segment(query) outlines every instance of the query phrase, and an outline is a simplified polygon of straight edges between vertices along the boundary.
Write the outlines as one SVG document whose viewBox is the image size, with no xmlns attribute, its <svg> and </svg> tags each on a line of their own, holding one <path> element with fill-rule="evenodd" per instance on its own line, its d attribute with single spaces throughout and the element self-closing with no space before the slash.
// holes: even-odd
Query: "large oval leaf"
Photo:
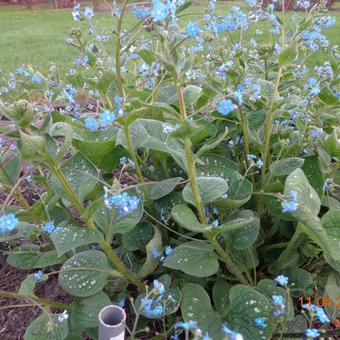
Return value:
<svg viewBox="0 0 340 340">
<path fill-rule="evenodd" d="M 172 253 L 165 259 L 164 266 L 172 269 L 179 270 L 187 274 L 198 277 L 206 277 L 210 276 L 214 274 L 218 271 L 219 267 L 218 259 L 212 247 L 208 244 L 202 241 L 193 241 L 182 244 L 174 249 Z"/>
<path fill-rule="evenodd" d="M 103 252 L 94 250 L 86 251 L 77 254 L 65 262 L 60 271 L 59 276 L 59 283 L 62 288 L 69 293 L 76 296 L 85 297 L 90 296 L 102 290 L 107 281 L 109 269 L 107 258 Z"/>
</svg>

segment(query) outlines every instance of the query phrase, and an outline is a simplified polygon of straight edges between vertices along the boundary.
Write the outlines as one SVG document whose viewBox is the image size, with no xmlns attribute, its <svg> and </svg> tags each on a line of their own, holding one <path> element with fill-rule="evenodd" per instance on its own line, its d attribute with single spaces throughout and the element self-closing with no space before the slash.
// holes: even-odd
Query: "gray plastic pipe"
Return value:
<svg viewBox="0 0 340 340">
<path fill-rule="evenodd" d="M 124 310 L 120 307 L 116 305 L 105 306 L 99 313 L 98 318 L 99 319 L 98 340 L 125 340 L 125 332 L 126 314 Z"/>
</svg>

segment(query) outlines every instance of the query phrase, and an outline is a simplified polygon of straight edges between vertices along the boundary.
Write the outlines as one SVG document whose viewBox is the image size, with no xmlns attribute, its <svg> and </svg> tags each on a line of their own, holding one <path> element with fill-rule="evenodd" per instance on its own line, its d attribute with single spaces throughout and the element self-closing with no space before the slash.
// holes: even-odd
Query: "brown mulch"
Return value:
<svg viewBox="0 0 340 340">
<path fill-rule="evenodd" d="M 9 306 L 13 306 L 17 304 L 24 304 L 27 302 L 0 298 L 0 340 L 21 340 L 29 324 L 41 313 L 40 307 L 12 308 L 1 309 L 1 307 Z M 67 304 L 72 303 L 73 297 L 66 293 L 58 285 L 56 276 L 51 276 L 47 281 L 38 283 L 35 290 L 35 294 L 39 297 L 60 302 Z M 29 273 L 28 271 L 16 269 L 6 264 L 4 264 L 0 270 L 0 290 L 3 290 L 13 292 L 17 292 L 21 283 Z"/>
</svg>

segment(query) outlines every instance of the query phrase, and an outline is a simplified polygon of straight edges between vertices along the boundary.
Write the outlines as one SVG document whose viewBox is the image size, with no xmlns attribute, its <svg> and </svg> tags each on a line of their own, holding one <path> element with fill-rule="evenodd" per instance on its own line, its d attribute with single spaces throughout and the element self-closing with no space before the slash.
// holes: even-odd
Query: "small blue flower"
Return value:
<svg viewBox="0 0 340 340">
<path fill-rule="evenodd" d="M 101 114 L 101 122 L 103 126 L 111 125 L 112 123 L 115 119 L 115 114 L 113 112 L 106 110 Z"/>
<path fill-rule="evenodd" d="M 165 254 L 168 256 L 172 254 L 173 250 L 173 248 L 169 245 L 167 246 L 166 246 L 165 250 Z"/>
<path fill-rule="evenodd" d="M 307 337 L 315 338 L 320 336 L 320 334 L 318 330 L 316 329 L 307 329 L 305 334 L 306 334 Z"/>
<path fill-rule="evenodd" d="M 273 294 L 272 299 L 274 303 L 274 304 L 279 305 L 284 305 L 284 300 L 283 296 L 279 295 L 274 295 Z"/>
<path fill-rule="evenodd" d="M 161 281 L 155 280 L 153 282 L 154 289 L 157 291 L 158 294 L 163 294 L 165 290 L 163 283 L 159 282 Z"/>
<path fill-rule="evenodd" d="M 69 318 L 69 317 L 68 313 L 65 309 L 64 312 L 58 316 L 58 321 L 62 323 L 63 322 Z"/>
<path fill-rule="evenodd" d="M 324 192 L 327 191 L 332 183 L 332 179 L 331 178 L 327 178 L 324 183 L 323 186 L 323 190 Z"/>
<path fill-rule="evenodd" d="M 200 33 L 200 29 L 199 26 L 197 22 L 192 22 L 190 21 L 187 26 L 186 29 L 186 34 L 190 37 L 195 38 Z"/>
<path fill-rule="evenodd" d="M 155 259 L 156 259 L 160 258 L 160 254 L 158 250 L 157 249 L 153 249 L 151 253 L 152 257 Z"/>
<path fill-rule="evenodd" d="M 213 340 L 209 335 L 207 331 L 203 336 L 202 339 L 203 340 Z"/>
<path fill-rule="evenodd" d="M 256 167 L 260 169 L 261 169 L 263 165 L 263 161 L 260 159 L 258 159 L 255 163 Z"/>
<path fill-rule="evenodd" d="M 13 231 L 19 223 L 19 221 L 15 216 L 13 213 L 11 213 L 6 215 L 6 214 L 1 216 L 0 219 L 0 233 L 5 233 L 9 231 Z"/>
<path fill-rule="evenodd" d="M 256 317 L 254 321 L 255 321 L 256 328 L 257 327 L 263 329 L 267 327 L 267 324 L 265 319 L 260 317 Z"/>
<path fill-rule="evenodd" d="M 91 117 L 87 117 L 84 121 L 85 125 L 85 128 L 91 131 L 96 131 L 98 128 L 98 123 L 96 119 Z"/>
<path fill-rule="evenodd" d="M 187 322 L 177 322 L 175 325 L 176 328 L 182 328 L 186 330 L 194 330 L 198 328 L 197 322 L 195 321 L 191 321 Z"/>
<path fill-rule="evenodd" d="M 56 228 L 54 224 L 54 221 L 50 221 L 48 222 L 44 225 L 43 230 L 49 234 L 53 233 L 54 232 Z"/>
<path fill-rule="evenodd" d="M 318 136 L 318 131 L 314 129 L 314 131 L 313 129 L 310 133 L 310 136 L 313 138 L 317 138 Z"/>
<path fill-rule="evenodd" d="M 41 84 L 42 82 L 42 78 L 38 75 L 34 75 L 31 80 L 33 84 Z"/>
<path fill-rule="evenodd" d="M 148 10 L 146 8 L 140 7 L 134 7 L 132 10 L 133 13 L 137 19 L 142 20 L 146 19 L 149 15 L 150 15 Z"/>
<path fill-rule="evenodd" d="M 243 340 L 243 336 L 239 333 L 237 333 L 228 328 L 227 326 L 223 324 L 221 330 L 226 334 L 227 334 L 229 339 L 232 340 Z"/>
<path fill-rule="evenodd" d="M 235 105 L 233 103 L 230 99 L 226 99 L 219 102 L 218 109 L 217 107 L 218 112 L 224 116 L 226 116 L 235 109 Z"/>
<path fill-rule="evenodd" d="M 43 275 L 44 277 L 43 271 L 39 270 L 38 272 L 34 273 L 34 278 L 38 281 L 42 281 L 43 279 Z"/>
<path fill-rule="evenodd" d="M 150 13 L 152 18 L 156 21 L 160 21 L 164 20 L 167 16 L 167 8 L 162 2 L 158 0 L 154 0 L 153 3 L 153 7 L 151 13 Z"/>
<path fill-rule="evenodd" d="M 279 285 L 283 286 L 287 286 L 288 282 L 288 277 L 287 277 L 283 275 L 280 275 L 276 277 L 275 280 Z"/>
<path fill-rule="evenodd" d="M 77 4 L 73 7 L 72 13 L 72 16 L 74 21 L 80 21 L 80 4 L 79 3 Z"/>
<path fill-rule="evenodd" d="M 247 156 L 247 160 L 254 160 L 258 157 L 256 155 L 252 154 L 248 154 Z"/>
<path fill-rule="evenodd" d="M 125 299 L 120 299 L 117 303 L 118 306 L 122 308 L 126 307 L 125 306 Z"/>
<path fill-rule="evenodd" d="M 84 11 L 84 15 L 87 20 L 91 20 L 94 16 L 94 12 L 92 8 L 90 7 L 85 7 Z"/>
<path fill-rule="evenodd" d="M 282 210 L 284 213 L 289 212 L 293 212 L 297 210 L 299 206 L 299 204 L 297 201 L 297 192 L 295 191 L 291 191 L 290 194 L 292 198 L 292 199 L 283 203 L 282 204 Z"/>
<path fill-rule="evenodd" d="M 218 220 L 214 220 L 212 223 L 213 228 L 214 227 L 218 227 L 219 225 L 219 221 Z"/>
<path fill-rule="evenodd" d="M 316 315 L 321 323 L 323 324 L 324 323 L 329 323 L 330 321 L 330 320 L 325 313 L 323 309 L 317 306 L 315 306 Z"/>
</svg>

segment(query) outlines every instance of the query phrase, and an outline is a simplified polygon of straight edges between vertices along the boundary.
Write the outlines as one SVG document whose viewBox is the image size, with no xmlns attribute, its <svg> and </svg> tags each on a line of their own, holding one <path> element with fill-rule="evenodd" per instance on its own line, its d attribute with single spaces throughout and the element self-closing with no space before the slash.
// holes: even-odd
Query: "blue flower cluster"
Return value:
<svg viewBox="0 0 340 340">
<path fill-rule="evenodd" d="M 125 216 L 129 214 L 133 211 L 137 209 L 140 203 L 140 199 L 136 196 L 132 196 L 125 192 L 118 194 L 110 196 L 109 197 L 109 193 L 108 188 L 104 187 L 105 193 L 104 199 L 104 203 L 107 208 L 113 208 L 117 209 L 119 214 L 123 216 Z"/>
<path fill-rule="evenodd" d="M 328 323 L 330 322 L 330 320 L 325 313 L 323 309 L 313 304 L 305 304 L 302 306 L 305 310 L 306 308 L 313 316 L 315 315 L 318 319 L 321 324 Z"/>
<path fill-rule="evenodd" d="M 255 155 L 253 154 L 248 154 L 247 156 L 247 160 L 250 161 L 254 161 L 254 165 L 255 164 L 257 168 L 261 169 L 263 165 L 263 161 Z"/>
<path fill-rule="evenodd" d="M 236 106 L 237 105 L 233 104 L 232 100 L 228 99 L 226 99 L 219 102 L 217 110 L 221 115 L 226 116 L 234 110 Z"/>
<path fill-rule="evenodd" d="M 274 295 L 272 296 L 272 300 L 273 302 L 275 307 L 275 311 L 273 312 L 273 316 L 277 318 L 285 314 L 285 300 L 283 296 L 281 295 Z"/>
<path fill-rule="evenodd" d="M 283 275 L 280 275 L 276 277 L 275 280 L 279 285 L 283 286 L 287 286 L 288 284 L 288 277 L 287 277 Z"/>
<path fill-rule="evenodd" d="M 88 20 L 92 20 L 94 16 L 94 12 L 92 8 L 87 6 L 84 10 L 83 13 L 80 12 L 80 5 L 78 2 L 73 8 L 72 12 L 72 16 L 74 21 L 79 21 L 82 19 L 82 13 L 84 17 Z"/>
<path fill-rule="evenodd" d="M 19 221 L 13 213 L 9 213 L 9 214 L 2 215 L 0 218 L 0 233 L 2 233 L 4 234 L 8 232 L 12 231 L 16 228 L 19 223 Z"/>
<path fill-rule="evenodd" d="M 46 223 L 43 228 L 44 231 L 49 234 L 52 234 L 56 229 L 54 222 L 55 221 L 50 221 Z"/>
</svg>

